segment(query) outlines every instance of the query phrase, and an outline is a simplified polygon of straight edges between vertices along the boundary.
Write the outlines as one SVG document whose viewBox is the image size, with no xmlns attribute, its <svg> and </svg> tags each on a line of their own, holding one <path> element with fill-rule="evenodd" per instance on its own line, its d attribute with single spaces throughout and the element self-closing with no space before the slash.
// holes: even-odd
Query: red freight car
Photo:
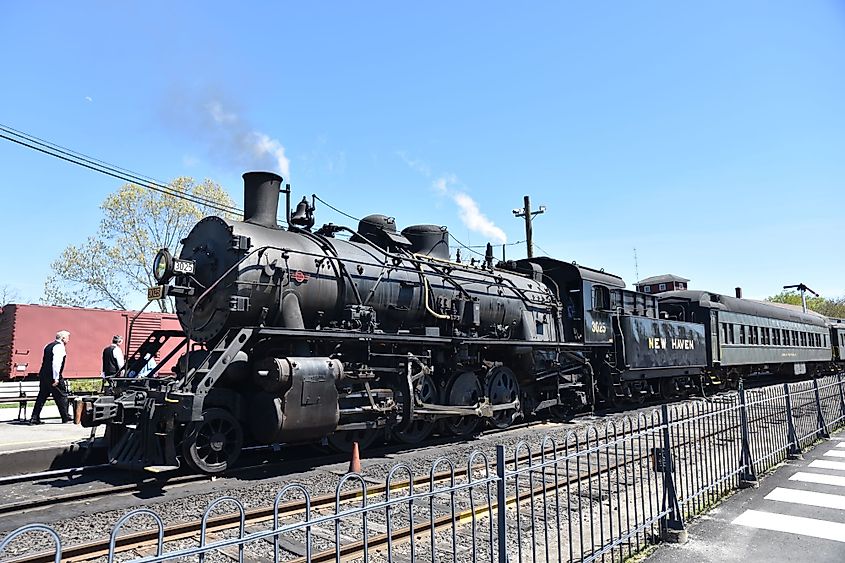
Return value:
<svg viewBox="0 0 845 563">
<path fill-rule="evenodd" d="M 66 329 L 71 333 L 64 375 L 68 378 L 84 378 L 97 377 L 101 374 L 103 349 L 110 344 L 113 335 L 122 335 L 124 339 L 124 353 L 136 350 L 152 331 L 157 329 L 182 330 L 175 314 L 143 312 L 134 322 L 130 338 L 130 322 L 137 315 L 137 311 L 127 311 L 18 304 L 10 304 L 0 309 L 0 380 L 36 378 L 42 358 L 43 348 L 52 341 L 57 331 Z M 172 373 L 174 359 L 160 369 L 162 375 Z M 165 356 L 172 348 L 161 350 L 161 357 Z"/>
</svg>

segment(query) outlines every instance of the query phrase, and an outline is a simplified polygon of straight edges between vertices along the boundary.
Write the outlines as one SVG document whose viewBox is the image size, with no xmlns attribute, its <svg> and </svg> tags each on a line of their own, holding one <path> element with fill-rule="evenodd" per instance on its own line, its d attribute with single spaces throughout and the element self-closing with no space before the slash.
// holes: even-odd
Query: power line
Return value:
<svg viewBox="0 0 845 563">
<path fill-rule="evenodd" d="M 532 243 L 542 252 L 548 257 L 551 257 L 551 255 L 546 251 L 538 244 L 536 242 Z"/>
<path fill-rule="evenodd" d="M 0 123 L 0 138 L 4 139 L 22 146 L 108 176 L 121 180 L 133 183 L 162 194 L 181 199 L 225 213 L 243 215 L 243 210 L 232 206 L 227 206 L 210 199 L 198 195 L 181 193 L 163 182 L 142 174 L 120 167 L 62 146 L 55 143 L 5 125 Z M 322 203 L 334 211 L 352 220 L 361 222 L 362 220 L 341 210 L 314 194 L 314 199 Z M 484 248 L 486 245 L 472 247 L 465 244 L 449 233 L 450 238 L 460 246 L 480 256 L 484 256 L 473 248 Z M 525 241 L 520 241 L 504 245 L 509 246 L 520 244 Z"/>
<path fill-rule="evenodd" d="M 231 206 L 225 206 L 213 200 L 198 195 L 181 193 L 164 183 L 131 171 L 116 166 L 39 138 L 4 125 L 0 123 L 0 138 L 65 161 L 121 180 L 137 184 L 150 190 L 211 208 L 225 213 L 242 214 L 242 210 Z"/>
</svg>

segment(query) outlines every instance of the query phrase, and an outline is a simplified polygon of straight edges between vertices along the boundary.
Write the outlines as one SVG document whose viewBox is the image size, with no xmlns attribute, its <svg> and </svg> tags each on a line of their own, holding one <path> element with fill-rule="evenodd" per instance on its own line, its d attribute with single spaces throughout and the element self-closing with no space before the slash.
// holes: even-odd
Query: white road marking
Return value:
<svg viewBox="0 0 845 563">
<path fill-rule="evenodd" d="M 799 472 L 790 477 L 790 480 L 838 486 L 845 487 L 845 477 L 815 473 Z"/>
<path fill-rule="evenodd" d="M 840 470 L 845 471 L 845 463 L 841 462 L 832 461 L 824 460 L 815 460 L 810 463 L 808 467 L 814 468 L 829 469 Z"/>
<path fill-rule="evenodd" d="M 835 447 L 844 448 L 845 448 L 845 441 L 841 442 L 839 442 L 839 443 L 835 445 Z"/>
<path fill-rule="evenodd" d="M 845 451 L 837 450 L 831 450 L 829 451 L 824 453 L 823 455 L 833 457 L 845 458 Z"/>
<path fill-rule="evenodd" d="M 748 510 L 733 521 L 733 524 L 756 528 L 782 532 L 787 532 L 807 536 L 845 542 L 845 524 L 816 519 L 793 516 L 754 510 Z"/>
<path fill-rule="evenodd" d="M 845 510 L 845 496 L 832 494 L 778 487 L 764 497 L 767 500 L 778 501 L 834 509 Z"/>
</svg>

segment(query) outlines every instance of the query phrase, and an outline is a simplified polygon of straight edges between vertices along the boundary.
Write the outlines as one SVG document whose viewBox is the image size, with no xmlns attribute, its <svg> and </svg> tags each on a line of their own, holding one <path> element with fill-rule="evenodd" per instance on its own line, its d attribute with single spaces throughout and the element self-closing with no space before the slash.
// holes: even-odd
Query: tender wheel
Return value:
<svg viewBox="0 0 845 563">
<path fill-rule="evenodd" d="M 517 401 L 517 407 L 508 409 L 495 411 L 490 421 L 494 427 L 501 429 L 511 426 L 521 415 L 521 408 L 518 402 L 519 396 L 519 384 L 513 371 L 503 366 L 497 366 L 490 371 L 487 376 L 487 396 L 493 406 Z"/>
<path fill-rule="evenodd" d="M 474 372 L 463 372 L 453 379 L 449 389 L 448 398 L 448 404 L 458 406 L 469 406 L 477 404 L 483 394 L 482 388 L 478 378 Z M 456 436 L 468 436 L 476 432 L 481 423 L 481 418 L 474 416 L 449 417 L 445 422 L 445 429 Z"/>
<path fill-rule="evenodd" d="M 355 442 L 359 443 L 359 450 L 364 450 L 373 444 L 381 433 L 381 429 L 369 429 L 342 431 L 334 432 L 327 437 L 327 442 L 330 448 L 339 453 L 351 453 Z"/>
<path fill-rule="evenodd" d="M 662 399 L 667 401 L 673 399 L 679 395 L 679 391 L 677 381 L 673 378 L 664 378 L 660 380 L 660 394 Z"/>
<path fill-rule="evenodd" d="M 416 444 L 421 442 L 431 435 L 435 427 L 435 422 L 420 419 L 414 419 L 406 426 L 401 430 L 395 430 L 394 433 L 397 439 L 406 444 Z M 416 388 L 417 394 L 421 402 L 426 403 L 437 403 L 438 390 L 434 381 L 429 375 L 424 375 L 418 383 Z M 400 401 L 405 399 L 400 396 Z"/>
<path fill-rule="evenodd" d="M 186 428 L 182 444 L 182 455 L 187 464 L 196 471 L 208 474 L 219 474 L 232 467 L 240 455 L 243 442 L 243 433 L 240 423 L 226 410 L 219 408 L 213 408 L 204 411 L 202 421 L 189 423 Z"/>
</svg>

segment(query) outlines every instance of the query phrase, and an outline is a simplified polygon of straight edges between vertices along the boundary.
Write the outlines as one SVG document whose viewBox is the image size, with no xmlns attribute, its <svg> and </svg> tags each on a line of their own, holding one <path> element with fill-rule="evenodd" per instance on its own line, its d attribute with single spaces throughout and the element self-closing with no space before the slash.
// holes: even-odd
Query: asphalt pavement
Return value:
<svg viewBox="0 0 845 563">
<path fill-rule="evenodd" d="M 845 434 L 840 432 L 803 455 L 803 460 L 791 460 L 760 481 L 759 488 L 741 490 L 712 511 L 688 525 L 689 541 L 683 545 L 664 544 L 646 560 L 650 563 L 707 562 L 733 562 L 754 563 L 785 562 L 842 563 L 845 559 Z"/>
</svg>

